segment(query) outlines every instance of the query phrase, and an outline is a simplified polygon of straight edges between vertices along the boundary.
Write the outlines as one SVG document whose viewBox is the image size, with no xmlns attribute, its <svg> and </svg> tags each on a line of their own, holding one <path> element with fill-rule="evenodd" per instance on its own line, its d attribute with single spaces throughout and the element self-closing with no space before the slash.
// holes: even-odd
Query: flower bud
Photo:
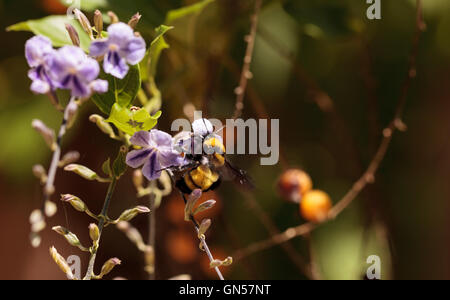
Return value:
<svg viewBox="0 0 450 300">
<path fill-rule="evenodd" d="M 135 29 L 140 20 L 142 16 L 138 13 L 136 13 L 130 20 L 128 23 L 129 26 L 133 29 Z"/>
<path fill-rule="evenodd" d="M 93 223 L 92 222 L 89 226 L 89 233 L 91 240 L 95 243 L 99 241 L 100 237 L 100 233 L 99 229 L 97 225 Z"/>
<path fill-rule="evenodd" d="M 47 180 L 47 173 L 43 166 L 39 164 L 34 166 L 33 165 L 32 171 L 35 177 L 36 177 L 40 180 L 41 184 L 45 184 L 45 183 Z"/>
<path fill-rule="evenodd" d="M 98 115 L 94 114 L 89 117 L 89 120 L 94 123 L 96 123 L 97 127 L 104 133 L 108 135 L 112 138 L 115 138 L 116 136 L 114 131 L 112 127 L 109 123 L 104 120 L 104 118 Z"/>
<path fill-rule="evenodd" d="M 144 206 L 138 206 L 134 208 L 124 211 L 120 216 L 118 220 L 121 221 L 129 221 L 131 220 L 139 214 L 145 213 L 149 213 L 150 211 L 150 209 Z"/>
<path fill-rule="evenodd" d="M 33 233 L 37 233 L 45 229 L 46 225 L 45 219 L 43 215 L 41 210 L 37 209 L 30 214 L 30 216 L 29 220 L 31 225 L 31 229 Z"/>
<path fill-rule="evenodd" d="M 210 227 L 211 225 L 211 221 L 210 219 L 206 219 L 202 221 L 199 227 L 198 233 L 199 237 L 205 234 Z"/>
<path fill-rule="evenodd" d="M 55 141 L 55 134 L 54 130 L 51 129 L 46 126 L 41 120 L 35 119 L 32 122 L 32 127 L 41 135 L 48 146 L 53 150 L 56 148 Z"/>
<path fill-rule="evenodd" d="M 91 39 L 93 39 L 93 34 L 92 27 L 88 19 L 85 14 L 80 11 L 79 9 L 76 9 L 74 10 L 75 16 L 81 25 L 84 31 L 88 34 Z"/>
<path fill-rule="evenodd" d="M 38 234 L 34 232 L 33 231 L 30 235 L 30 242 L 33 248 L 38 248 L 40 246 L 42 239 L 39 234 Z"/>
<path fill-rule="evenodd" d="M 75 28 L 70 24 L 65 24 L 65 27 L 74 46 L 80 47 L 80 39 L 78 34 Z"/>
<path fill-rule="evenodd" d="M 195 215 L 206 210 L 210 209 L 215 206 L 216 202 L 215 200 L 209 200 L 200 204 L 194 211 L 193 215 Z"/>
<path fill-rule="evenodd" d="M 185 221 L 190 221 L 191 216 L 193 216 L 193 209 L 195 205 L 199 199 L 202 195 L 202 191 L 199 189 L 197 189 L 193 191 L 192 192 L 187 198 L 187 201 L 185 207 Z"/>
<path fill-rule="evenodd" d="M 65 259 L 58 253 L 56 249 L 52 246 L 50 249 L 50 254 L 53 259 L 55 262 L 60 268 L 68 277 L 70 279 L 74 279 L 74 276 L 71 270 L 71 269 Z"/>
<path fill-rule="evenodd" d="M 118 17 L 114 12 L 110 11 L 107 12 L 109 13 L 107 13 L 110 18 L 110 23 L 113 24 L 118 23 L 120 21 Z"/>
<path fill-rule="evenodd" d="M 98 10 L 96 10 L 94 14 L 94 22 L 95 28 L 97 32 L 98 33 L 97 38 L 101 38 L 102 37 L 103 25 L 103 17 L 102 13 Z"/>
<path fill-rule="evenodd" d="M 312 181 L 309 175 L 303 171 L 298 169 L 290 169 L 282 174 L 278 181 L 278 190 L 281 196 L 285 199 L 290 202 L 299 203 L 303 195 L 312 189 Z"/>
<path fill-rule="evenodd" d="M 61 201 L 70 203 L 74 209 L 78 210 L 76 211 L 84 212 L 88 209 L 85 203 L 79 198 L 73 195 L 69 194 L 64 194 L 62 195 L 61 196 Z"/>
<path fill-rule="evenodd" d="M 116 266 L 121 264 L 121 261 L 117 258 L 112 258 L 107 261 L 107 263 L 106 261 L 102 267 L 101 272 L 99 276 L 101 278 L 111 272 L 114 268 Z"/>
<path fill-rule="evenodd" d="M 54 202 L 50 201 L 46 201 L 45 204 L 45 215 L 50 218 L 51 217 L 52 217 L 56 214 L 57 210 L 57 206 Z"/>
<path fill-rule="evenodd" d="M 217 259 L 213 260 L 210 264 L 210 268 L 214 269 L 215 268 L 223 266 L 230 266 L 233 262 L 233 261 L 232 257 L 227 257 L 226 259 L 222 261 Z"/>
<path fill-rule="evenodd" d="M 69 164 L 71 165 L 67 165 L 64 169 L 66 171 L 73 172 L 85 179 L 90 180 L 95 180 L 99 177 L 98 176 L 95 172 L 88 168 L 84 166 L 76 164 Z"/>
<path fill-rule="evenodd" d="M 77 236 L 63 227 L 59 226 L 56 226 L 52 228 L 52 230 L 63 236 L 71 246 L 80 247 L 81 245 L 81 244 Z"/>
<path fill-rule="evenodd" d="M 66 109 L 67 113 L 67 128 L 71 128 L 73 125 L 76 118 L 77 113 L 79 108 L 79 106 L 76 102 L 72 101 L 68 104 L 68 105 Z"/>
<path fill-rule="evenodd" d="M 306 193 L 303 197 L 300 203 L 300 212 L 303 218 L 308 221 L 315 223 L 320 223 L 324 221 L 328 218 L 328 214 L 332 206 L 330 198 L 325 192 L 318 190 L 313 190 Z"/>
<path fill-rule="evenodd" d="M 70 151 L 63 156 L 59 163 L 59 167 L 63 167 L 70 164 L 74 163 L 79 160 L 80 156 L 80 153 L 76 151 Z"/>
</svg>

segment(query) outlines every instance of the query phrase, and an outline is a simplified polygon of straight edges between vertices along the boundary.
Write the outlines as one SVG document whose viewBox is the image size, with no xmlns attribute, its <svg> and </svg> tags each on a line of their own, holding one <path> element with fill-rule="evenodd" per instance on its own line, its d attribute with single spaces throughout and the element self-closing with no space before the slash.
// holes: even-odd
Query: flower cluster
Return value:
<svg viewBox="0 0 450 300">
<path fill-rule="evenodd" d="M 31 68 L 28 75 L 33 82 L 31 86 L 31 90 L 36 93 L 43 94 L 59 89 L 65 89 L 70 90 L 73 97 L 86 98 L 95 92 L 103 93 L 107 91 L 108 87 L 108 81 L 97 79 L 100 72 L 99 66 L 97 61 L 89 57 L 79 48 L 75 46 L 65 46 L 57 50 L 53 48 L 50 40 L 43 36 L 36 36 L 27 41 L 25 49 L 26 56 L 28 63 Z"/>
<path fill-rule="evenodd" d="M 88 98 L 94 93 L 105 93 L 108 89 L 108 81 L 98 79 L 100 72 L 99 63 L 93 57 L 100 59 L 104 57 L 104 72 L 122 80 L 130 70 L 128 64 L 134 65 L 139 63 L 145 56 L 146 50 L 146 44 L 143 38 L 136 35 L 131 27 L 124 23 L 115 23 L 108 27 L 108 38 L 96 40 L 91 43 L 89 57 L 79 46 L 65 46 L 59 49 L 54 49 L 49 38 L 42 36 L 36 36 L 27 41 L 25 48 L 25 56 L 31 69 L 28 74 L 29 78 L 33 81 L 31 87 L 32 91 L 39 94 L 46 94 L 57 89 L 70 90 L 73 97 L 82 98 Z"/>
</svg>

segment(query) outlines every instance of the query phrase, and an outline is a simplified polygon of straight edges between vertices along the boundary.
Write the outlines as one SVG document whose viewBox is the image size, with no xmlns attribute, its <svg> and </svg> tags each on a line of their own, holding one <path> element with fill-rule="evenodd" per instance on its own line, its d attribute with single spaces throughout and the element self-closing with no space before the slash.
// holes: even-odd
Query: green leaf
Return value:
<svg viewBox="0 0 450 300">
<path fill-rule="evenodd" d="M 140 68 L 138 64 L 134 66 L 130 66 L 130 69 L 127 75 L 124 79 L 120 80 L 110 75 L 102 73 L 100 78 L 107 80 L 109 84 L 109 88 L 107 92 L 103 94 L 95 94 L 91 97 L 93 101 L 102 112 L 110 116 L 112 106 L 116 103 L 123 107 L 129 107 L 132 103 L 136 97 L 140 88 L 141 84 Z"/>
<path fill-rule="evenodd" d="M 169 11 L 166 17 L 165 23 L 167 24 L 171 24 L 175 21 L 184 17 L 195 14 L 196 15 L 200 14 L 206 6 L 215 1 L 213 0 L 203 0 L 194 4 L 177 9 Z"/>
<path fill-rule="evenodd" d="M 161 110 L 152 117 L 149 112 L 144 109 L 130 110 L 129 108 L 123 107 L 116 103 L 112 108 L 110 117 L 106 121 L 112 123 L 120 130 L 127 134 L 132 135 L 139 131 L 147 131 L 153 128 L 157 123 L 158 118 L 161 116 Z"/>
<path fill-rule="evenodd" d="M 125 172 L 127 168 L 126 161 L 126 155 L 128 151 L 128 149 L 127 148 L 123 146 L 120 150 L 118 154 L 118 155 L 113 163 L 112 172 L 113 175 L 117 178 L 121 177 Z"/>
<path fill-rule="evenodd" d="M 111 177 L 112 175 L 110 160 L 110 158 L 107 158 L 109 159 L 105 161 L 102 166 L 102 171 L 107 175 Z"/>
<path fill-rule="evenodd" d="M 164 49 L 167 49 L 171 46 L 165 41 L 164 36 L 167 32 L 175 28 L 171 26 L 162 25 L 155 29 L 156 37 L 152 42 L 147 52 L 145 57 L 141 63 L 141 76 L 143 81 L 147 81 L 150 78 L 154 78 L 156 74 L 158 62 L 161 54 Z"/>
<path fill-rule="evenodd" d="M 75 27 L 80 37 L 81 47 L 84 51 L 88 51 L 91 41 L 87 34 L 83 30 L 80 25 L 77 21 L 66 16 L 51 16 L 40 19 L 34 20 L 30 20 L 7 27 L 7 31 L 27 31 L 32 32 L 36 35 L 42 35 L 48 37 L 52 42 L 53 46 L 58 47 L 68 45 L 72 45 L 72 42 L 65 28 L 66 23 L 70 24 Z"/>
</svg>

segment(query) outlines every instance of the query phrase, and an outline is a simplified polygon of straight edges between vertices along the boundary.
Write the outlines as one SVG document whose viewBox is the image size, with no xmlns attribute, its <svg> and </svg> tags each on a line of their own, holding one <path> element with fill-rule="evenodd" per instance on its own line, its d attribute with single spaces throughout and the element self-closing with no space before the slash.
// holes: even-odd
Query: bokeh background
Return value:
<svg viewBox="0 0 450 300">
<path fill-rule="evenodd" d="M 310 173 L 316 187 L 326 191 L 336 203 L 364 171 L 380 142 L 382 129 L 392 118 L 407 72 L 408 59 L 415 27 L 415 0 L 382 0 L 382 20 L 366 19 L 366 1 L 346 0 L 266 0 L 262 9 L 252 69 L 253 75 L 245 101 L 244 118 L 280 118 L 281 162 L 275 166 L 259 166 L 259 156 L 231 156 L 231 160 L 251 174 L 258 188 L 249 196 L 229 183 L 206 197 L 218 200 L 218 206 L 206 215 L 214 220 L 208 240 L 214 254 L 221 258 L 270 235 L 249 202 L 248 197 L 253 197 L 280 230 L 303 223 L 296 205 L 282 201 L 276 191 L 276 179 L 288 167 L 299 167 Z M 397 133 L 375 180 L 335 221 L 325 224 L 312 234 L 310 247 L 324 279 L 362 279 L 368 266 L 365 259 L 372 254 L 381 256 L 383 279 L 450 279 L 450 188 L 448 182 L 450 171 L 449 109 L 450 83 L 450 2 L 446 0 L 423 0 L 427 29 L 420 40 L 417 75 L 409 92 L 404 118 L 408 128 L 405 133 Z M 60 236 L 49 229 L 56 224 L 67 225 L 87 244 L 87 227 L 91 220 L 58 202 L 59 212 L 49 223 L 40 248 L 34 250 L 29 243 L 29 213 L 41 204 L 41 187 L 31 173 L 31 167 L 38 163 L 49 164 L 51 154 L 43 141 L 31 128 L 31 120 L 37 117 L 56 129 L 62 117 L 45 97 L 33 95 L 30 90 L 23 45 L 32 34 L 4 31 L 11 24 L 52 14 L 64 14 L 67 9 L 56 0 L 0 0 L 0 7 L 0 154 L 0 279 L 65 279 L 48 254 L 48 248 L 53 244 L 65 256 L 79 253 L 68 247 Z M 159 64 L 157 80 L 163 94 L 163 116 L 158 127 L 167 131 L 172 120 L 185 116 L 186 110 L 193 105 L 208 116 L 224 120 L 232 115 L 241 65 L 245 50 L 244 36 L 248 33 L 253 4 L 250 0 L 217 0 L 206 7 L 200 14 L 179 20 L 166 39 L 172 47 L 164 53 Z M 177 193 L 165 198 L 157 212 L 157 279 L 164 279 L 181 274 L 190 274 L 194 279 L 215 278 L 204 255 L 198 250 L 198 241 L 190 224 L 183 221 L 183 204 Z M 87 119 L 91 113 L 100 113 L 93 104 L 84 106 L 77 123 L 64 142 L 63 149 L 80 151 L 80 162 L 98 171 L 103 161 L 117 152 L 118 144 L 109 140 Z M 278 246 L 253 255 L 223 270 L 228 279 L 301 279 L 305 278 L 283 249 Z M 144 16 L 138 29 L 149 42 L 155 27 L 163 23 L 167 12 L 197 1 L 122 0 L 86 1 L 105 11 L 111 9 L 124 21 L 138 11 Z M 129 279 L 146 279 L 142 254 L 117 229 L 108 227 L 101 244 L 97 267 L 108 258 L 118 256 L 124 263 L 107 277 L 122 276 Z M 56 183 L 58 193 L 72 193 L 85 200 L 94 211 L 100 210 L 107 187 L 59 171 Z M 120 182 L 111 207 L 111 216 L 137 204 L 148 204 L 145 199 L 136 199 L 130 171 Z M 290 242 L 299 255 L 308 258 L 308 243 L 301 237 Z M 147 217 L 135 218 L 133 224 L 147 236 Z M 87 267 L 87 255 L 82 255 L 82 271 Z"/>
</svg>

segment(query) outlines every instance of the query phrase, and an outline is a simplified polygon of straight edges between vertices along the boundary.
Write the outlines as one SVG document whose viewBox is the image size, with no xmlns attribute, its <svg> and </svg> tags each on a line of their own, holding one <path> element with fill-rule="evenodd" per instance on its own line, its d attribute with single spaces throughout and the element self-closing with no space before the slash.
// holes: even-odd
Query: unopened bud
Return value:
<svg viewBox="0 0 450 300">
<path fill-rule="evenodd" d="M 117 258 L 111 258 L 107 262 L 106 261 L 102 267 L 101 272 L 99 277 L 101 278 L 111 272 L 116 266 L 121 264 L 121 261 Z"/>
<path fill-rule="evenodd" d="M 99 229 L 97 225 L 93 223 L 92 222 L 89 226 L 89 233 L 90 237 L 93 242 L 98 242 L 100 238 L 100 233 Z"/>
<path fill-rule="evenodd" d="M 136 13 L 130 20 L 128 23 L 128 24 L 131 28 L 135 29 L 140 20 L 142 16 L 138 13 Z"/>
<path fill-rule="evenodd" d="M 74 10 L 75 16 L 81 25 L 84 31 L 88 34 L 91 39 L 93 38 L 93 34 L 92 27 L 88 19 L 85 14 L 80 11 L 79 9 L 76 9 Z"/>
<path fill-rule="evenodd" d="M 193 215 L 195 215 L 206 210 L 210 209 L 215 206 L 216 202 L 215 200 L 209 200 L 202 203 L 194 210 Z"/>
<path fill-rule="evenodd" d="M 47 175 L 46 171 L 42 165 L 35 165 L 34 167 L 33 165 L 32 171 L 35 177 L 36 177 L 40 180 L 41 184 L 44 184 L 47 180 Z"/>
<path fill-rule="evenodd" d="M 30 235 L 30 242 L 33 248 L 38 248 L 40 246 L 42 239 L 39 234 L 38 234 L 34 232 L 33 231 Z"/>
<path fill-rule="evenodd" d="M 53 259 L 55 262 L 60 268 L 68 277 L 70 279 L 74 279 L 74 276 L 71 270 L 71 269 L 65 259 L 58 253 L 56 249 L 52 246 L 50 249 L 50 254 Z"/>
<path fill-rule="evenodd" d="M 99 177 L 98 176 L 95 172 L 88 168 L 84 166 L 76 164 L 69 164 L 71 165 L 67 165 L 64 169 L 66 171 L 73 172 L 85 179 L 90 180 L 95 180 Z"/>
<path fill-rule="evenodd" d="M 55 134 L 54 130 L 51 129 L 46 126 L 41 120 L 35 119 L 32 122 L 32 127 L 41 135 L 48 146 L 53 150 L 55 149 Z"/>
<path fill-rule="evenodd" d="M 144 206 L 138 206 L 134 208 L 124 211 L 120 216 L 118 220 L 121 221 L 129 221 L 131 220 L 139 214 L 148 213 L 150 212 L 150 209 Z"/>
<path fill-rule="evenodd" d="M 213 260 L 210 264 L 210 268 L 215 268 L 223 266 L 230 266 L 233 262 L 233 261 L 232 257 L 227 257 L 226 259 L 222 261 L 217 259 Z"/>
<path fill-rule="evenodd" d="M 110 23 L 113 24 L 117 23 L 119 22 L 119 18 L 118 17 L 114 12 L 110 11 L 107 12 L 109 13 L 107 13 L 110 18 Z"/>
<path fill-rule="evenodd" d="M 102 13 L 98 10 L 96 10 L 94 14 L 94 22 L 95 28 L 97 32 L 98 33 L 97 38 L 101 38 L 102 37 L 103 25 L 103 17 Z"/>
<path fill-rule="evenodd" d="M 74 27 L 70 24 L 65 24 L 65 27 L 74 46 L 80 47 L 80 39 L 78 33 Z"/>
<path fill-rule="evenodd" d="M 77 211 L 84 212 L 87 210 L 87 207 L 85 203 L 79 198 L 73 195 L 67 194 L 63 194 L 65 195 L 61 195 L 61 201 L 70 203 L 74 209 L 75 208 Z"/>
<path fill-rule="evenodd" d="M 29 220 L 31 225 L 31 229 L 33 233 L 37 233 L 45 229 L 46 225 L 45 219 L 43 215 L 41 210 L 37 209 L 30 214 L 30 216 Z"/>
<path fill-rule="evenodd" d="M 59 226 L 56 226 L 52 228 L 52 230 L 63 236 L 65 236 L 64 237 L 70 245 L 77 247 L 81 246 L 81 244 L 77 236 L 63 227 Z"/>
<path fill-rule="evenodd" d="M 70 164 L 74 163 L 79 160 L 80 156 L 80 153 L 76 151 L 70 151 L 63 156 L 59 163 L 59 167 L 63 167 Z"/>
<path fill-rule="evenodd" d="M 71 101 L 68 105 L 66 109 L 67 113 L 67 128 L 71 128 L 73 125 L 76 119 L 76 117 L 79 107 L 77 103 L 73 101 Z"/>
<path fill-rule="evenodd" d="M 50 201 L 46 201 L 45 204 L 45 215 L 50 218 L 51 217 L 52 217 L 56 214 L 57 210 L 57 206 L 54 202 Z"/>
<path fill-rule="evenodd" d="M 210 219 L 206 219 L 202 221 L 199 227 L 198 233 L 199 237 L 204 235 L 210 227 L 211 225 L 211 221 Z"/>
<path fill-rule="evenodd" d="M 187 201 L 185 207 L 185 221 L 190 221 L 190 219 L 193 214 L 193 209 L 195 205 L 199 199 L 202 195 L 202 191 L 199 189 L 197 189 L 193 191 L 192 192 L 187 198 Z"/>
<path fill-rule="evenodd" d="M 104 118 L 98 115 L 94 114 L 89 117 L 89 120 L 97 125 L 100 130 L 104 133 L 108 135 L 112 138 L 116 137 L 115 133 L 111 125 L 107 122 L 106 122 Z"/>
</svg>

